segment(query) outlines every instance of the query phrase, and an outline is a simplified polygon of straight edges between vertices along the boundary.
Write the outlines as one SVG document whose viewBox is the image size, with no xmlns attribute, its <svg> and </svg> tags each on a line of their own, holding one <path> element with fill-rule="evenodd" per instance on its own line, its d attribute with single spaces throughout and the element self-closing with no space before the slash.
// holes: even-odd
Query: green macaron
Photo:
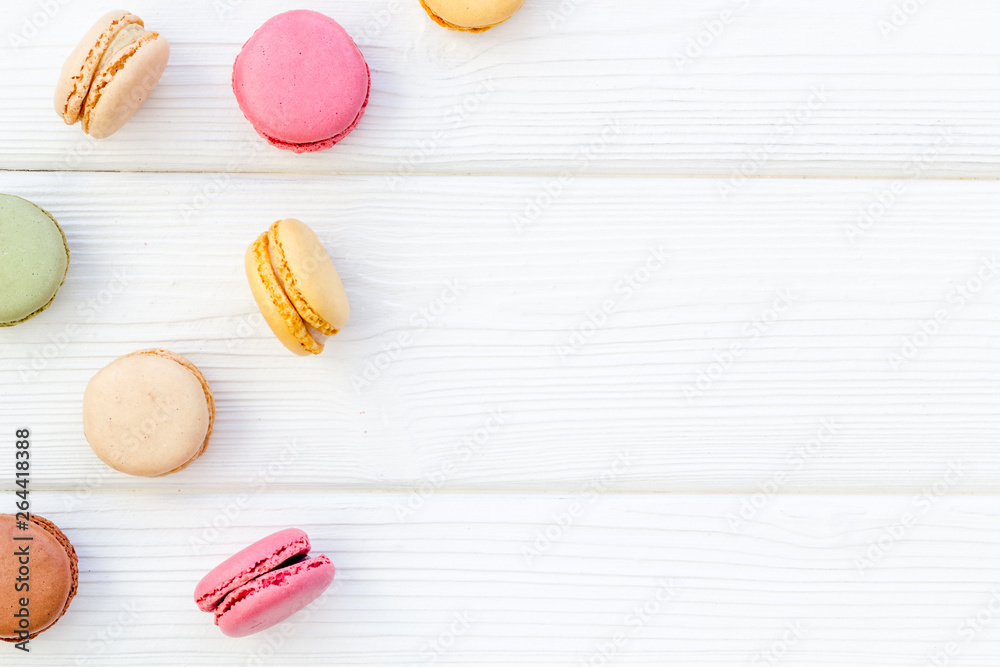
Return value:
<svg viewBox="0 0 1000 667">
<path fill-rule="evenodd" d="M 16 196 L 0 194 L 0 327 L 12 326 L 25 321 L 45 310 L 51 303 L 65 279 L 68 270 L 70 253 L 63 231 L 49 213 L 29 201 Z"/>
</svg>

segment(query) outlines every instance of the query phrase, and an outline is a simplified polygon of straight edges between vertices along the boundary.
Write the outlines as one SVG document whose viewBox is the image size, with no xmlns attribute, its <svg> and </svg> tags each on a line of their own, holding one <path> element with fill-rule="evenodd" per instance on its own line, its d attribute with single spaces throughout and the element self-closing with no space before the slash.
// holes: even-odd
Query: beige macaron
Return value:
<svg viewBox="0 0 1000 667">
<path fill-rule="evenodd" d="M 267 323 L 282 344 L 296 355 L 321 354 L 326 337 L 335 335 L 349 320 L 350 308 L 345 289 L 333 263 L 315 232 L 299 220 L 291 218 L 277 221 L 251 244 L 245 255 L 245 267 L 252 294 Z"/>
<path fill-rule="evenodd" d="M 83 403 L 84 435 L 99 458 L 114 469 L 136 476 L 155 477 L 179 471 L 194 461 L 205 451 L 213 431 L 215 412 L 214 397 L 205 377 L 197 367 L 182 356 L 160 349 L 150 349 L 136 352 L 117 359 L 96 374 L 86 387 Z"/>
<path fill-rule="evenodd" d="M 54 109 L 69 126 L 81 120 L 83 131 L 97 138 L 105 138 L 117 132 L 140 108 L 160 79 L 169 58 L 170 49 L 167 40 L 155 32 L 146 30 L 142 19 L 123 10 L 114 10 L 99 19 L 86 34 L 64 64 L 54 95 Z"/>
<path fill-rule="evenodd" d="M 483 32 L 505 21 L 515 14 L 524 5 L 524 0 L 420 0 L 422 6 L 437 23 L 449 29 L 470 32 Z"/>
</svg>

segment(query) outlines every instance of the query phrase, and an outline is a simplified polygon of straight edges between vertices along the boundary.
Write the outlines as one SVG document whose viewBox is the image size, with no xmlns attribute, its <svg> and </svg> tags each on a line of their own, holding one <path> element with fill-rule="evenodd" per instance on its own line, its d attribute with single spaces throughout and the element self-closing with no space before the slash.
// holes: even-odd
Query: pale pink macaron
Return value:
<svg viewBox="0 0 1000 667">
<path fill-rule="evenodd" d="M 274 146 L 299 153 L 328 149 L 344 138 L 357 126 L 367 106 L 370 89 L 370 71 L 365 59 L 348 33 L 334 20 L 318 12 L 307 10 L 292 10 L 269 19 L 247 41 L 234 63 L 232 85 L 240 109 L 259 134 Z"/>
<path fill-rule="evenodd" d="M 200 581 L 194 592 L 195 601 L 201 611 L 214 612 L 216 624 L 226 636 L 244 637 L 274 626 L 307 606 L 324 592 L 334 580 L 335 568 L 327 556 L 309 557 L 310 543 L 306 533 L 296 528 L 289 528 L 270 535 L 249 546 L 217 566 Z"/>
</svg>

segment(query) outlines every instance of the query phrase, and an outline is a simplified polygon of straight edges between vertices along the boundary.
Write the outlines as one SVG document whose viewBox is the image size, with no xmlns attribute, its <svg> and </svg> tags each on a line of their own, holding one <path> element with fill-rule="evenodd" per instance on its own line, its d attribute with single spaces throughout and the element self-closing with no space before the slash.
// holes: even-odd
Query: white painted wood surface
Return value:
<svg viewBox="0 0 1000 667">
<path fill-rule="evenodd" d="M 34 643 L 30 662 L 0 646 L 0 664 L 68 665 L 601 664 L 601 645 L 614 665 L 997 665 L 1000 653 L 996 627 L 998 434 L 1000 186 L 997 8 L 984 0 L 813 3 L 530 0 L 514 20 L 481 36 L 455 35 L 429 23 L 415 1 L 313 1 L 356 36 L 373 69 L 372 105 L 357 132 L 329 152 L 299 157 L 266 147 L 242 118 L 227 85 L 232 58 L 260 22 L 295 3 L 139 1 L 127 6 L 173 43 L 171 65 L 147 106 L 119 135 L 99 143 L 62 124 L 50 109 L 51 86 L 65 54 L 103 7 L 57 0 L 16 0 L 0 10 L 0 191 L 25 196 L 54 213 L 74 252 L 69 277 L 52 309 L 30 323 L 0 332 L 0 434 L 32 428 L 34 509 L 58 522 L 81 551 L 81 591 L 68 616 Z M 181 474 L 154 481 L 127 477 L 102 466 L 81 436 L 80 399 L 89 377 L 116 356 L 151 345 L 186 354 L 206 372 L 219 401 L 216 434 L 204 458 Z M 338 566 L 338 589 L 280 634 L 226 640 L 188 598 L 211 565 L 257 537 L 288 525 L 301 525 Z M 297 215 L 317 229 L 341 272 L 353 305 L 352 321 L 319 358 L 297 359 L 280 348 L 258 316 L 243 277 L 242 252 L 271 221 Z M 660 595 L 662 607 L 636 627 L 634 610 Z M 700 37 L 703 53 L 687 63 L 674 59 Z M 13 495 L 1 471 L 0 494 Z"/>
<path fill-rule="evenodd" d="M 79 399 L 92 374 L 115 357 L 142 347 L 163 346 L 191 357 L 210 378 L 220 407 L 213 441 L 202 463 L 178 475 L 154 481 L 108 473 L 101 484 L 111 488 L 204 489 L 248 479 L 286 445 L 296 450 L 295 472 L 279 482 L 289 488 L 406 489 L 449 467 L 446 484 L 454 490 L 574 491 L 608 466 L 616 449 L 628 450 L 633 462 L 618 482 L 618 490 L 686 492 L 749 491 L 779 470 L 790 470 L 783 491 L 916 491 L 955 458 L 970 462 L 964 491 L 994 491 L 1000 475 L 997 326 L 1000 316 L 1000 274 L 979 285 L 977 272 L 998 259 L 1000 190 L 994 182 L 912 182 L 884 218 L 852 240 L 847 234 L 860 210 L 891 184 L 886 181 L 756 181 L 725 203 L 717 197 L 718 180 L 579 179 L 519 233 L 515 219 L 548 182 L 539 178 L 411 177 L 393 192 L 380 177 L 233 176 L 201 211 L 185 208 L 219 179 L 214 175 L 9 173 L 6 187 L 48 208 L 63 224 L 75 254 L 69 278 L 53 307 L 29 325 L 6 330 L 5 391 L 18 397 L 18 410 L 4 420 L 8 431 L 26 418 L 52 449 L 35 483 L 64 491 L 106 471 L 83 440 Z M 314 224 L 336 261 L 353 305 L 351 322 L 319 358 L 295 359 L 276 342 L 256 311 L 241 265 L 244 248 L 272 221 L 290 214 Z M 499 418 L 502 422 L 479 448 L 462 444 Z M 921 326 L 940 329 L 925 340 Z"/>
<path fill-rule="evenodd" d="M 395 509 L 406 495 L 263 492 L 225 520 L 226 506 L 237 502 L 235 490 L 224 493 L 98 494 L 79 505 L 52 493 L 39 505 L 70 531 L 82 558 L 81 592 L 69 616 L 37 642 L 31 665 L 328 665 L 333 664 L 464 665 L 585 664 L 605 650 L 613 664 L 742 666 L 760 664 L 884 667 L 924 665 L 954 644 L 953 664 L 990 667 L 999 651 L 997 585 L 1000 580 L 1000 519 L 994 497 L 784 496 L 773 498 L 755 519 L 733 530 L 726 515 L 737 510 L 740 498 L 732 495 L 604 495 L 595 500 L 554 495 L 436 495 L 404 522 Z M 336 590 L 275 631 L 239 640 L 225 639 L 191 600 L 192 583 L 234 548 L 293 522 L 311 533 L 315 547 L 339 564 Z M 575 519 L 560 529 L 553 518 L 567 513 L 579 502 Z M 216 540 L 205 524 L 230 524 Z M 907 515 L 905 528 L 890 533 Z"/>
<path fill-rule="evenodd" d="M 19 169 L 372 173 L 561 173 L 581 148 L 613 124 L 621 133 L 591 168 L 594 173 L 733 176 L 740 168 L 752 175 L 902 176 L 916 169 L 928 176 L 996 177 L 1000 172 L 1000 93 L 996 85 L 1000 47 L 995 35 L 997 8 L 992 0 L 839 0 L 835 3 L 782 0 L 720 0 L 673 2 L 658 0 L 533 0 L 513 20 L 483 35 L 455 35 L 429 22 L 416 0 L 316 0 L 308 5 L 336 17 L 358 41 L 373 70 L 373 92 L 365 121 L 336 151 L 305 156 L 281 153 L 262 146 L 236 106 L 229 84 L 233 58 L 258 25 L 289 3 L 212 0 L 168 3 L 135 0 L 128 7 L 173 43 L 171 65 L 141 115 L 113 139 L 94 147 L 75 129 L 52 124 L 51 91 L 65 55 L 97 12 L 92 4 L 62 0 L 13 0 L 0 7 L 4 94 L 0 96 L 0 166 Z M 920 10 L 894 17 L 894 5 L 917 4 Z M 951 141 L 928 162 L 922 159 L 945 136 Z M 48 3 L 60 8 L 50 20 L 39 7 Z"/>
</svg>

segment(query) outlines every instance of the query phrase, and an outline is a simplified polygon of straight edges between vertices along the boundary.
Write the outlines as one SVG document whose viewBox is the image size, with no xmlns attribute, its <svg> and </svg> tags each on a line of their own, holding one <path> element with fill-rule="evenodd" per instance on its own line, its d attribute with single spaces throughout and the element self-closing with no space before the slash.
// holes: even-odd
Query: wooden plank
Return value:
<svg viewBox="0 0 1000 667">
<path fill-rule="evenodd" d="M 89 665 L 422 664 L 489 665 L 600 664 L 603 649 L 613 664 L 796 665 L 893 667 L 930 664 L 952 647 L 951 664 L 988 667 L 1000 658 L 1000 640 L 996 628 L 1000 517 L 993 499 L 968 496 L 941 497 L 927 512 L 910 496 L 785 496 L 774 498 L 759 517 L 733 532 L 726 517 L 734 510 L 735 496 L 634 495 L 436 495 L 414 516 L 400 522 L 396 508 L 406 495 L 263 492 L 227 520 L 225 506 L 237 491 L 208 493 L 99 493 L 67 512 L 63 494 L 46 494 L 36 508 L 60 524 L 78 548 L 81 570 L 80 593 L 62 622 L 32 643 L 31 663 L 37 665 Z M 236 641 L 223 637 L 190 598 L 196 581 L 212 566 L 251 541 L 292 524 L 309 532 L 316 553 L 327 553 L 338 567 L 336 588 L 312 608 L 271 632 Z M 904 529 L 894 529 L 907 514 L 914 518 Z"/>
<path fill-rule="evenodd" d="M 611 0 L 533 0 L 509 23 L 482 35 L 456 35 L 431 23 L 415 0 L 325 0 L 309 5 L 336 17 L 358 40 L 374 72 L 371 105 L 359 129 L 333 151 L 300 157 L 267 147 L 243 119 L 229 87 L 233 59 L 253 30 L 274 13 L 300 5 L 293 2 L 250 3 L 225 0 L 169 6 L 149 0 L 136 0 L 129 7 L 174 44 L 170 66 L 144 110 L 115 138 L 97 143 L 61 123 L 50 108 L 53 85 L 64 58 L 97 13 L 92 6 L 58 0 L 3 4 L 0 16 L 0 76 L 11 93 L 0 98 L 0 169 L 69 170 L 378 173 L 390 178 L 413 173 L 706 175 L 740 180 L 745 176 L 997 177 L 1000 173 L 1000 100 L 996 64 L 1000 51 L 993 29 L 999 9 L 987 0 L 953 0 L 943 3 L 842 0 L 833 8 L 827 3 L 733 0 L 687 3 L 633 0 L 626 9 Z"/>
<path fill-rule="evenodd" d="M 995 4 L 986 0 L 843 2 L 530 0 L 514 20 L 481 36 L 458 35 L 433 26 L 414 0 L 314 0 L 309 6 L 336 17 L 356 37 L 373 69 L 372 103 L 360 128 L 333 151 L 298 157 L 267 147 L 244 121 L 228 87 L 232 59 L 258 24 L 295 3 L 133 1 L 128 7 L 172 41 L 172 63 L 148 105 L 117 137 L 99 143 L 60 123 L 51 110 L 52 85 L 64 57 L 99 10 L 63 0 L 0 5 L 0 191 L 26 196 L 56 214 L 75 253 L 68 281 L 48 314 L 0 334 L 0 458 L 13 464 L 13 430 L 32 429 L 32 509 L 62 525 L 81 554 L 81 593 L 61 623 L 32 644 L 32 665 L 606 665 L 995 667 L 1000 657 L 996 480 L 1000 478 L 997 254 L 1000 162 Z M 206 372 L 219 401 L 216 434 L 204 458 L 180 474 L 150 481 L 114 473 L 95 458 L 83 438 L 79 403 L 88 378 L 116 355 L 159 345 L 187 355 Z M 294 214 L 316 228 L 344 276 L 354 317 L 321 358 L 297 359 L 280 349 L 257 314 L 242 276 L 242 250 L 272 220 Z M 292 623 L 244 640 L 225 639 L 189 599 L 195 583 L 211 566 L 258 537 L 290 525 L 302 526 L 339 567 L 335 589 Z M 13 497 L 9 475 L 0 474 L 0 500 Z"/>
<path fill-rule="evenodd" d="M 964 470 L 955 491 L 996 493 L 1000 470 L 996 398 L 1000 365 L 997 341 L 1000 295 L 992 267 L 1000 241 L 1000 186 L 991 182 L 907 181 L 883 214 L 872 207 L 895 185 L 889 181 L 766 180 L 751 183 L 723 202 L 717 180 L 578 178 L 550 196 L 551 178 L 409 177 L 393 189 L 380 177 L 241 176 L 7 173 L 2 188 L 40 203 L 63 223 L 74 253 L 69 279 L 51 310 L 28 324 L 3 331 L 0 434 L 28 425 L 39 447 L 36 483 L 46 489 L 211 489 L 246 484 L 269 474 L 285 489 L 407 489 L 422 484 L 454 490 L 578 491 L 627 454 L 615 490 L 662 492 L 918 492 L 957 462 Z M 88 378 L 116 356 L 149 346 L 163 346 L 188 356 L 206 371 L 218 399 L 217 431 L 205 458 L 181 474 L 158 480 L 135 479 L 109 471 L 93 456 L 82 435 L 79 403 Z M 295 215 L 316 227 L 342 273 L 353 307 L 352 321 L 320 358 L 296 359 L 279 347 L 256 312 L 243 276 L 242 255 L 250 240 L 276 218 Z M 872 209 L 871 224 L 857 219 Z"/>
</svg>

